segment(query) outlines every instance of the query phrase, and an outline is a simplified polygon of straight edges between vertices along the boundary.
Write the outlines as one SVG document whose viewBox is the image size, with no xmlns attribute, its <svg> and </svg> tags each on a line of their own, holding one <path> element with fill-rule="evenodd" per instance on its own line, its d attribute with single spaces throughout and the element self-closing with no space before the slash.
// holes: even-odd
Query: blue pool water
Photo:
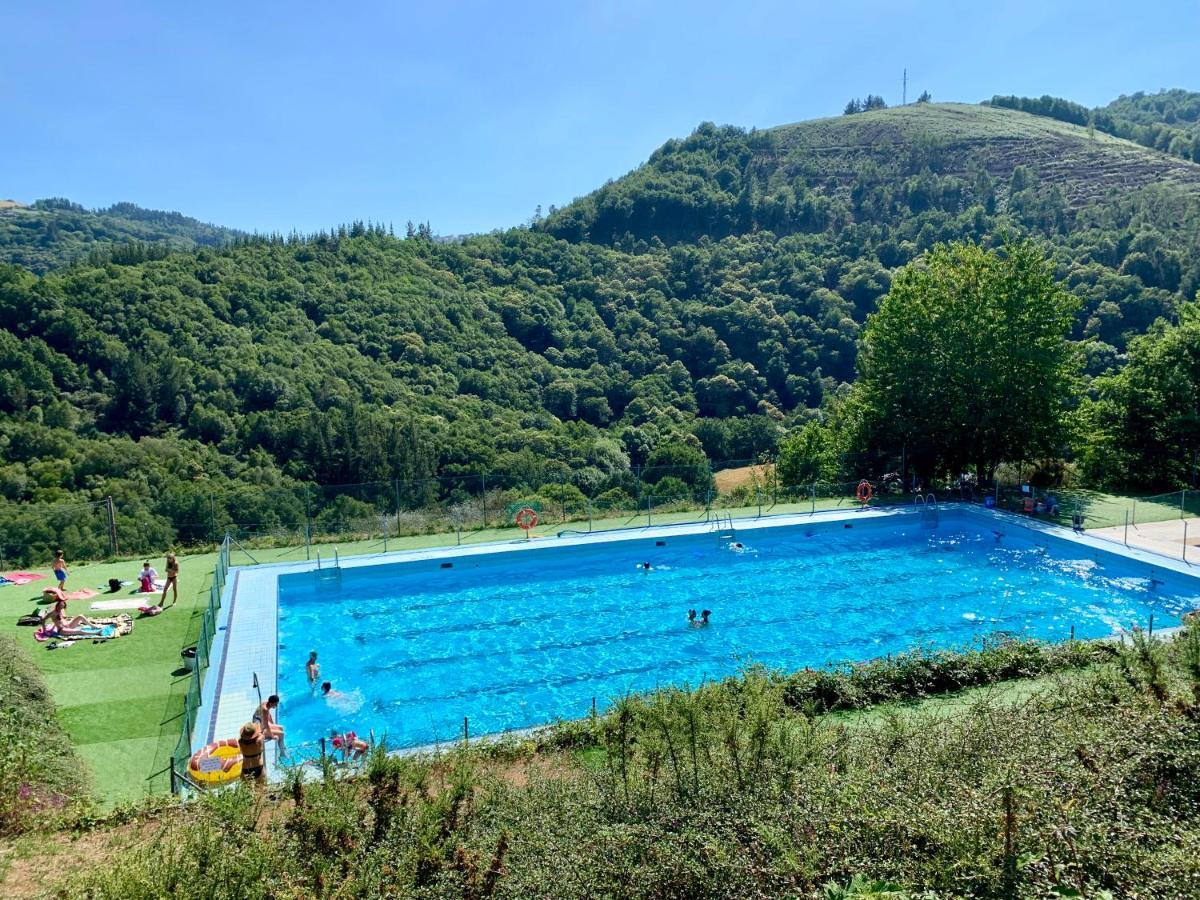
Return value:
<svg viewBox="0 0 1200 900">
<path fill-rule="evenodd" d="M 960 647 L 994 632 L 1049 639 L 1100 637 L 1155 617 L 1155 628 L 1177 625 L 1181 614 L 1200 605 L 1193 579 L 1009 525 L 998 541 L 990 522 L 968 515 L 949 515 L 935 531 L 884 521 L 738 530 L 741 551 L 712 534 L 668 537 L 662 547 L 649 539 L 456 557 L 451 568 L 436 560 L 344 569 L 339 583 L 318 582 L 311 572 L 279 578 L 279 690 L 290 743 L 311 742 L 335 728 L 387 734 L 390 746 L 403 747 L 455 739 L 468 716 L 472 736 L 581 716 L 626 692 L 724 677 L 753 662 L 788 670 L 848 660 L 864 660 L 915 647 Z M 303 670 L 310 650 L 317 650 L 323 676 L 341 695 L 332 700 L 310 695 Z M 688 627 L 689 608 L 713 610 L 709 627 Z"/>
</svg>

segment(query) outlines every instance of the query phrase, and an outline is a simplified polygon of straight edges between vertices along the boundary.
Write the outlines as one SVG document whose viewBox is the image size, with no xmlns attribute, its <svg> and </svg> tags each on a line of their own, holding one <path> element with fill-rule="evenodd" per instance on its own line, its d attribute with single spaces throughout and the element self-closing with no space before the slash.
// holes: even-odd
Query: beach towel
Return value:
<svg viewBox="0 0 1200 900">
<path fill-rule="evenodd" d="M 110 611 L 119 610 L 134 610 L 139 609 L 144 605 L 144 601 L 135 597 L 133 598 L 102 600 L 94 601 L 89 608 L 91 610 Z"/>
<path fill-rule="evenodd" d="M 60 595 L 67 601 L 89 599 L 99 595 L 99 591 L 90 588 L 67 592 L 63 592 L 57 588 L 48 588 L 43 591 L 43 594 L 57 599 Z"/>
<path fill-rule="evenodd" d="M 118 614 L 117 616 L 105 618 L 93 618 L 92 621 L 95 625 L 102 626 L 115 626 L 115 632 L 112 636 L 117 637 L 127 635 L 131 633 L 134 627 L 134 621 L 133 617 L 127 614 Z"/>
<path fill-rule="evenodd" d="M 10 572 L 8 573 L 3 573 L 3 577 L 12 584 L 21 585 L 43 579 L 47 576 L 41 574 L 25 572 Z"/>
</svg>

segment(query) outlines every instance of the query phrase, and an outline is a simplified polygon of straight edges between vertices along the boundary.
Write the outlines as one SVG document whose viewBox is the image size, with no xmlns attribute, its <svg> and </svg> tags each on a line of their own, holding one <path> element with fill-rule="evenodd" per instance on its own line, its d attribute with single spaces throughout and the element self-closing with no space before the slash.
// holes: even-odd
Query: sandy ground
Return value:
<svg viewBox="0 0 1200 900">
<path fill-rule="evenodd" d="M 1128 526 L 1127 539 L 1129 545 L 1181 559 L 1184 554 L 1184 526 L 1187 525 L 1187 562 L 1200 564 L 1200 518 L 1193 517 L 1188 519 L 1179 519 Z M 1088 534 L 1120 542 L 1126 541 L 1126 528 L 1122 525 L 1088 530 Z"/>
</svg>

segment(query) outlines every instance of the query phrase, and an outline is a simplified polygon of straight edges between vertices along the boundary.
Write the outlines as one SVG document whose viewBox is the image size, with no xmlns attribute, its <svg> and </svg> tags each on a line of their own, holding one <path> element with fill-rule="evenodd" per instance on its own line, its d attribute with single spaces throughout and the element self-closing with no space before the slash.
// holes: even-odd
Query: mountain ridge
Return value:
<svg viewBox="0 0 1200 900">
<path fill-rule="evenodd" d="M 145 208 L 129 202 L 119 202 L 106 207 L 90 209 L 64 198 L 46 198 L 27 204 L 10 200 L 0 205 L 0 261 L 19 265 L 38 274 L 87 261 L 90 255 L 95 262 L 115 253 L 129 261 L 136 261 L 138 254 L 194 249 L 201 246 L 217 247 L 249 236 L 245 232 L 204 222 L 180 213 Z M 130 244 L 144 245 L 138 250 L 131 250 Z"/>
</svg>

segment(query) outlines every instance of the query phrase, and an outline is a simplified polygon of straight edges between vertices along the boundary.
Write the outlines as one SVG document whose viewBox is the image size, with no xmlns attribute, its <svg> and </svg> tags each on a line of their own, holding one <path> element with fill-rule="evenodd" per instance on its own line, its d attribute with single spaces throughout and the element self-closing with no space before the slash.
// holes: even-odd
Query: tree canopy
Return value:
<svg viewBox="0 0 1200 900">
<path fill-rule="evenodd" d="M 847 401 L 859 451 L 907 449 L 919 474 L 963 473 L 970 466 L 981 483 L 990 481 L 999 462 L 1062 454 L 1066 414 L 1076 384 L 1077 354 L 1067 339 L 1078 300 L 1056 285 L 1052 268 L 1032 242 L 1024 241 L 989 251 L 969 242 L 939 246 L 895 275 L 889 292 L 864 326 L 858 378 Z"/>
</svg>

